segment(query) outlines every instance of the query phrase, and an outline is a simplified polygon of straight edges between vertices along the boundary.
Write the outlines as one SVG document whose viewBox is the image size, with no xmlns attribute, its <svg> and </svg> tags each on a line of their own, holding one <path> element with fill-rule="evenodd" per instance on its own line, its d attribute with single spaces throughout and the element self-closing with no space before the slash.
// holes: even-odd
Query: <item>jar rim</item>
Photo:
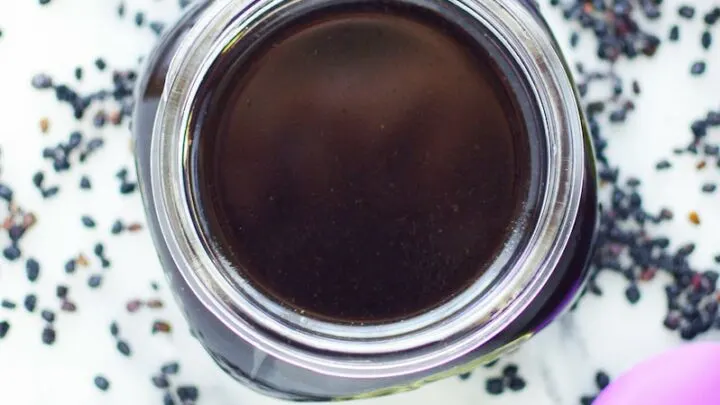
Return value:
<svg viewBox="0 0 720 405">
<path fill-rule="evenodd" d="M 199 88 L 213 61 L 259 25 L 293 7 L 317 7 L 350 2 L 355 0 L 259 0 L 251 1 L 217 0 L 211 4 L 180 46 L 170 66 L 152 136 L 150 182 L 162 235 L 181 274 L 202 304 L 232 331 L 255 346 L 290 363 L 322 373 L 361 378 L 410 374 L 450 362 L 496 336 L 526 308 L 548 280 L 567 243 L 578 211 L 584 178 L 584 154 L 582 118 L 571 80 L 553 38 L 541 21 L 519 2 L 467 0 L 392 0 L 397 2 L 444 8 L 450 6 L 461 10 L 500 40 L 530 83 L 538 106 L 547 140 L 547 172 L 545 190 L 536 225 L 517 265 L 489 290 L 488 278 L 480 277 L 474 296 L 467 294 L 426 313 L 424 323 L 413 319 L 393 324 L 365 326 L 332 324 L 279 308 L 267 307 L 268 303 L 238 291 L 237 282 L 216 269 L 216 265 L 195 227 L 190 199 L 186 198 L 185 170 L 193 102 Z M 245 285 L 244 293 L 253 291 L 250 285 Z M 373 364 L 364 362 L 370 356 Z"/>
</svg>

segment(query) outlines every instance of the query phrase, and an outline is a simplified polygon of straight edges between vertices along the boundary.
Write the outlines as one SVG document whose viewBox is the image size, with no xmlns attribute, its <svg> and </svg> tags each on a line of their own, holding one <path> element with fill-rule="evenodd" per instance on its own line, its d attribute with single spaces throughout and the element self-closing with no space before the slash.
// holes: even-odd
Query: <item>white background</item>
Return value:
<svg viewBox="0 0 720 405">
<path fill-rule="evenodd" d="M 150 376 L 165 361 L 181 358 L 182 370 L 175 384 L 196 383 L 201 389 L 201 404 L 276 404 L 243 388 L 219 372 L 188 333 L 165 288 L 159 293 L 171 307 L 159 312 L 125 313 L 124 304 L 130 297 L 150 298 L 158 295 L 150 289 L 150 280 L 164 281 L 148 234 L 109 236 L 109 229 L 114 219 L 142 220 L 140 195 L 119 196 L 114 174 L 122 165 L 132 168 L 127 127 L 101 131 L 107 145 L 85 165 L 75 165 L 71 171 L 57 176 L 41 157 L 41 149 L 66 140 L 71 130 L 82 129 L 88 137 L 99 133 L 86 122 L 77 124 L 67 106 L 58 106 L 52 94 L 36 92 L 29 84 L 34 73 L 49 72 L 59 81 L 74 82 L 73 71 L 78 64 L 86 68 L 81 88 L 90 90 L 110 83 L 109 73 L 99 74 L 91 64 L 100 55 L 113 67 L 135 67 L 137 58 L 147 53 L 156 38 L 149 30 L 136 30 L 131 18 L 139 7 L 147 11 L 147 19 L 169 20 L 178 15 L 177 1 L 126 0 L 129 19 L 116 18 L 116 0 L 56 0 L 44 8 L 34 0 L 0 0 L 0 144 L 2 155 L 0 181 L 13 187 L 20 206 L 37 213 L 39 224 L 21 241 L 24 254 L 37 257 L 43 267 L 40 281 L 33 286 L 24 277 L 24 259 L 11 264 L 0 259 L 0 296 L 21 303 L 25 293 L 34 292 L 40 296 L 38 308 L 59 309 L 54 293 L 56 283 L 67 283 L 80 310 L 75 314 L 58 314 L 56 345 L 49 347 L 39 341 L 44 321 L 20 308 L 12 312 L 0 308 L 0 319 L 13 323 L 7 337 L 0 341 L 0 404 L 26 405 L 63 404 L 161 404 L 162 393 L 151 385 Z M 703 51 L 698 43 L 702 25 L 683 23 L 681 44 L 663 44 L 655 58 L 618 65 L 622 77 L 639 79 L 643 89 L 637 112 L 622 126 L 607 127 L 604 134 L 610 139 L 609 156 L 621 166 L 623 174 L 641 176 L 647 209 L 656 210 L 666 206 L 675 209 L 677 219 L 658 230 L 672 236 L 674 243 L 699 242 L 691 262 L 702 268 L 713 268 L 712 257 L 720 252 L 720 193 L 705 195 L 698 192 L 703 182 L 720 180 L 715 167 L 697 174 L 694 158 L 673 158 L 670 150 L 689 141 L 689 123 L 711 108 L 720 108 L 720 53 Z M 600 367 L 615 376 L 648 356 L 681 343 L 678 336 L 660 326 L 665 312 L 664 277 L 641 287 L 643 299 L 633 307 L 624 300 L 625 281 L 608 274 L 598 280 L 606 295 L 586 298 L 578 311 L 549 328 L 508 361 L 518 362 L 529 387 L 523 392 L 489 398 L 484 392 L 484 375 L 498 374 L 501 368 L 480 371 L 469 381 L 447 380 L 411 393 L 373 400 L 377 404 L 499 404 L 576 405 L 581 394 L 594 392 L 593 373 Z M 91 258 L 95 242 L 104 241 L 113 266 L 105 272 L 104 286 L 95 292 L 85 287 L 88 274 L 102 271 L 96 260 L 73 276 L 64 275 L 63 264 L 81 251 Z M 61 184 L 62 190 L 56 199 L 44 202 L 30 180 L 38 168 L 45 170 L 47 184 Z M 116 319 L 135 353 L 130 359 L 118 355 L 109 332 L 109 321 Z M 595 47 L 590 37 L 582 36 L 579 50 L 567 52 L 570 59 L 583 59 L 590 67 Z M 157 318 L 173 320 L 176 332 L 169 336 L 149 336 L 150 324 Z M 666 19 L 650 24 L 665 38 L 679 1 L 665 0 Z M 569 31 L 556 10 L 549 10 L 547 16 L 561 43 L 567 46 Z M 708 60 L 708 73 L 702 78 L 690 78 L 689 65 L 697 58 Z M 104 373 L 113 384 L 107 393 L 100 392 L 92 385 L 95 374 Z M 654 165 L 661 158 L 672 158 L 674 170 L 655 173 Z M 99 221 L 97 230 L 81 228 L 80 217 L 86 213 Z M 93 192 L 81 192 L 77 187 L 82 174 L 91 176 Z M 700 212 L 702 226 L 692 226 L 686 219 L 690 210 Z M 37 123 L 42 116 L 51 120 L 50 134 L 41 134 Z M 720 130 L 709 135 L 720 141 Z M 5 234 L 0 239 L 0 248 L 7 242 Z"/>
</svg>

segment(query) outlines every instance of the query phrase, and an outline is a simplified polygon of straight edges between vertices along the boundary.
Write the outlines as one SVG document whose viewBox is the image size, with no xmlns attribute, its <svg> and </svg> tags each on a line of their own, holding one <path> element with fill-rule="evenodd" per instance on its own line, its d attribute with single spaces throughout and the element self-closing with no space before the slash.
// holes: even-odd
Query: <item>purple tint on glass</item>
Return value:
<svg viewBox="0 0 720 405">
<path fill-rule="evenodd" d="M 593 405 L 631 405 L 642 404 L 665 405 L 720 405 L 720 344 L 712 343 L 700 343 L 680 347 L 667 352 L 642 363 L 618 379 L 604 390 Z"/>
</svg>

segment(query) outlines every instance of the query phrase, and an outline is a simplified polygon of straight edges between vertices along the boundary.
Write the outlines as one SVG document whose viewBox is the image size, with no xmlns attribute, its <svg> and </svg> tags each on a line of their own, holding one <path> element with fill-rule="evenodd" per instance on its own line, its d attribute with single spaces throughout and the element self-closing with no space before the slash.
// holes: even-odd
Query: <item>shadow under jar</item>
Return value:
<svg viewBox="0 0 720 405">
<path fill-rule="evenodd" d="M 148 219 L 159 257 L 192 330 L 216 362 L 233 377 L 266 394 L 293 400 L 330 400 L 362 398 L 399 392 L 476 367 L 512 350 L 558 316 L 581 292 L 593 246 L 597 218 L 596 177 L 592 151 L 569 71 L 549 30 L 532 3 L 516 0 L 259 0 L 252 2 L 220 0 L 196 3 L 164 37 L 150 58 L 139 88 L 134 121 L 137 166 Z"/>
</svg>

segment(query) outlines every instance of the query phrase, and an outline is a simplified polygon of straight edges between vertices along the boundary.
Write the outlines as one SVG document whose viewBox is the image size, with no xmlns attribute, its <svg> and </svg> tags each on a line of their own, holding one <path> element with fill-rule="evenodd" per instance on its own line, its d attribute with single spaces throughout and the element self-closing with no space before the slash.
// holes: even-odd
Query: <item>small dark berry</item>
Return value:
<svg viewBox="0 0 720 405">
<path fill-rule="evenodd" d="M 17 307 L 16 303 L 7 299 L 4 299 L 0 301 L 0 307 L 11 310 L 16 308 Z"/>
<path fill-rule="evenodd" d="M 48 310 L 44 310 L 41 312 L 41 316 L 46 322 L 51 323 L 53 323 L 55 320 L 55 315 L 52 311 Z"/>
<path fill-rule="evenodd" d="M 579 36 L 578 32 L 573 32 L 571 33 L 570 42 L 570 46 L 574 48 L 578 45 L 580 37 Z"/>
<path fill-rule="evenodd" d="M 21 256 L 21 252 L 19 248 L 16 244 L 11 244 L 11 245 L 7 247 L 3 250 L 3 254 L 6 259 L 10 261 L 13 261 L 17 259 Z"/>
<path fill-rule="evenodd" d="M 637 286 L 633 284 L 632 284 L 625 290 L 625 295 L 628 301 L 632 304 L 636 304 L 640 299 L 640 292 Z"/>
<path fill-rule="evenodd" d="M 55 196 L 59 191 L 59 187 L 57 186 L 53 186 L 46 189 L 42 190 L 41 195 L 42 193 L 43 198 L 47 199 Z"/>
<path fill-rule="evenodd" d="M 677 25 L 673 25 L 670 30 L 669 36 L 669 40 L 674 42 L 679 40 L 680 32 L 679 33 L 679 28 Z"/>
<path fill-rule="evenodd" d="M 163 32 L 165 28 L 165 24 L 161 22 L 157 21 L 152 21 L 154 22 L 150 22 L 149 26 L 152 31 L 156 34 L 159 35 Z"/>
<path fill-rule="evenodd" d="M 36 260 L 32 258 L 28 258 L 26 262 L 26 276 L 29 281 L 34 283 L 38 279 L 40 271 L 40 265 Z"/>
<path fill-rule="evenodd" d="M 720 18 L 720 7 L 714 7 L 711 11 L 705 14 L 703 19 L 706 24 L 711 26 L 715 24 Z"/>
<path fill-rule="evenodd" d="M 703 48 L 707 50 L 711 47 L 712 43 L 712 34 L 708 31 L 706 31 L 702 34 L 701 39 L 701 44 Z"/>
<path fill-rule="evenodd" d="M 505 366 L 502 372 L 504 377 L 512 377 L 517 375 L 518 371 L 518 366 L 514 364 L 507 364 L 509 365 Z"/>
<path fill-rule="evenodd" d="M 33 176 L 33 180 L 32 178 L 33 184 L 37 187 L 42 187 L 44 180 L 44 173 L 40 171 L 37 171 Z"/>
<path fill-rule="evenodd" d="M 131 354 L 131 350 L 129 345 L 126 341 L 120 340 L 117 343 L 117 348 L 119 352 L 125 356 L 130 356 Z"/>
<path fill-rule="evenodd" d="M 106 69 L 107 65 L 105 61 L 101 58 L 97 58 L 95 61 L 95 66 L 96 66 L 98 70 L 103 71 Z"/>
<path fill-rule="evenodd" d="M 0 184 L 0 198 L 9 202 L 12 201 L 13 195 L 13 191 L 7 186 L 3 184 Z"/>
<path fill-rule="evenodd" d="M 93 228 L 96 226 L 96 222 L 89 216 L 85 215 L 86 216 L 82 216 L 81 220 L 83 225 L 88 228 Z"/>
<path fill-rule="evenodd" d="M 103 256 L 104 252 L 104 245 L 101 243 L 97 243 L 94 247 L 94 251 L 95 255 L 99 256 Z"/>
<path fill-rule="evenodd" d="M 31 81 L 31 85 L 36 89 L 47 89 L 53 87 L 53 82 L 52 78 L 48 75 L 44 74 L 38 74 L 33 77 Z"/>
<path fill-rule="evenodd" d="M 143 303 L 139 300 L 131 300 L 126 303 L 126 308 L 128 312 L 133 313 L 137 312 L 141 307 Z"/>
<path fill-rule="evenodd" d="M 86 147 L 88 152 L 89 151 L 94 151 L 100 148 L 104 145 L 104 140 L 101 138 L 92 138 L 88 143 Z"/>
<path fill-rule="evenodd" d="M 10 329 L 10 325 L 9 322 L 5 321 L 0 321 L 0 339 L 4 338 L 6 336 Z"/>
<path fill-rule="evenodd" d="M 94 115 L 93 120 L 93 125 L 97 128 L 101 128 L 105 126 L 107 120 L 104 111 L 99 111 Z"/>
<path fill-rule="evenodd" d="M 51 345 L 55 342 L 56 338 L 56 333 L 54 329 L 50 326 L 46 326 L 43 330 L 42 335 L 42 342 L 47 345 Z"/>
<path fill-rule="evenodd" d="M 156 299 L 151 299 L 146 302 L 147 307 L 152 309 L 156 309 L 163 308 L 164 306 L 164 304 L 162 300 Z"/>
<path fill-rule="evenodd" d="M 73 274 L 76 270 L 77 263 L 75 259 L 70 259 L 67 263 L 66 261 L 64 268 L 66 273 L 69 274 Z"/>
<path fill-rule="evenodd" d="M 163 405 L 175 405 L 175 402 L 170 392 L 166 392 L 163 397 Z"/>
<path fill-rule="evenodd" d="M 662 209 L 660 213 L 660 218 L 667 220 L 671 220 L 674 216 L 674 212 L 666 208 L 664 209 Z"/>
<path fill-rule="evenodd" d="M 523 390 L 526 386 L 526 382 L 522 378 L 516 377 L 514 377 L 509 381 L 508 386 L 512 391 L 519 391 Z"/>
<path fill-rule="evenodd" d="M 113 321 L 110 326 L 110 332 L 113 337 L 117 337 L 119 334 L 119 327 L 117 323 Z"/>
<path fill-rule="evenodd" d="M 592 405 L 596 398 L 593 396 L 582 396 L 580 400 L 581 405 Z"/>
<path fill-rule="evenodd" d="M 686 243 L 678 248 L 677 253 L 677 255 L 684 257 L 686 257 L 690 255 L 694 252 L 696 248 L 696 244 L 692 243 Z"/>
<path fill-rule="evenodd" d="M 133 193 L 136 189 L 137 188 L 137 184 L 136 183 L 128 182 L 123 182 L 120 187 L 120 193 L 123 194 L 129 194 Z"/>
<path fill-rule="evenodd" d="M 15 243 L 19 241 L 22 237 L 24 234 L 26 229 L 23 226 L 19 225 L 12 225 L 8 231 L 8 235 L 11 241 Z"/>
<path fill-rule="evenodd" d="M 666 160 L 662 160 L 656 164 L 656 170 L 663 170 L 668 169 L 672 166 L 670 162 Z"/>
<path fill-rule="evenodd" d="M 116 235 L 121 233 L 124 229 L 124 224 L 119 220 L 118 220 L 114 222 L 111 229 L 111 233 Z"/>
<path fill-rule="evenodd" d="M 94 379 L 94 383 L 96 387 L 102 391 L 107 391 L 109 388 L 110 384 L 108 380 L 105 377 L 101 376 L 96 376 Z"/>
<path fill-rule="evenodd" d="M 164 389 L 169 387 L 169 382 L 166 377 L 167 376 L 160 374 L 162 375 L 157 375 L 152 377 L 152 382 L 154 386 L 160 389 Z"/>
<path fill-rule="evenodd" d="M 694 76 L 698 76 L 704 74 L 706 70 L 706 63 L 702 61 L 697 61 L 699 62 L 695 62 L 691 65 L 690 74 Z"/>
<path fill-rule="evenodd" d="M 152 327 L 151 332 L 152 334 L 161 333 L 169 333 L 173 330 L 170 324 L 164 321 L 154 321 Z"/>
<path fill-rule="evenodd" d="M 678 10 L 678 14 L 682 17 L 686 19 L 691 19 L 694 17 L 695 13 L 695 8 L 687 5 L 682 5 Z"/>
<path fill-rule="evenodd" d="M 602 101 L 589 102 L 586 108 L 587 113 L 590 115 L 598 114 L 602 113 L 605 109 L 605 103 Z"/>
<path fill-rule="evenodd" d="M 491 368 L 498 364 L 499 363 L 499 359 L 496 359 L 492 361 L 483 365 L 483 367 L 487 368 Z"/>
<path fill-rule="evenodd" d="M 37 297 L 33 294 L 28 294 L 25 298 L 23 303 L 25 308 L 28 312 L 34 312 L 36 308 L 37 302 Z"/>
<path fill-rule="evenodd" d="M 610 378 L 606 373 L 602 371 L 598 371 L 595 377 L 595 382 L 598 389 L 601 390 L 605 389 L 610 383 Z"/>
<path fill-rule="evenodd" d="M 468 372 L 457 375 L 459 378 L 464 381 L 468 380 L 472 376 L 472 372 Z"/>
<path fill-rule="evenodd" d="M 624 109 L 620 109 L 612 112 L 609 117 L 610 122 L 614 123 L 618 123 L 623 122 L 626 120 L 627 116 L 627 111 Z"/>
<path fill-rule="evenodd" d="M 486 381 L 486 392 L 492 395 L 499 395 L 503 393 L 504 389 L 504 382 L 502 378 L 491 378 Z"/>
<path fill-rule="evenodd" d="M 705 137 L 707 133 L 707 122 L 703 120 L 697 120 L 692 123 L 690 128 L 692 133 L 697 138 Z"/>
<path fill-rule="evenodd" d="M 73 302 L 65 300 L 65 301 L 62 302 L 61 306 L 61 310 L 67 312 L 74 312 L 77 310 L 77 306 Z"/>
<path fill-rule="evenodd" d="M 719 308 L 719 304 L 716 300 L 712 300 L 712 301 L 707 302 L 704 307 L 704 311 L 708 314 L 713 316 L 717 314 Z"/>
<path fill-rule="evenodd" d="M 680 335 L 683 340 L 692 340 L 697 336 L 697 332 L 694 327 L 690 324 L 685 326 L 681 328 L 680 333 Z"/>
<path fill-rule="evenodd" d="M 164 374 L 169 375 L 173 375 L 178 373 L 179 371 L 179 364 L 176 362 L 172 362 L 166 364 L 161 367 L 161 372 Z"/>
<path fill-rule="evenodd" d="M 196 402 L 199 396 L 199 391 L 197 387 L 193 386 L 179 386 L 176 391 L 179 399 L 182 403 L 189 402 Z"/>
<path fill-rule="evenodd" d="M 88 279 L 88 286 L 91 288 L 99 288 L 102 283 L 102 276 L 98 274 L 94 274 L 96 275 L 91 275 Z"/>
<path fill-rule="evenodd" d="M 680 318 L 676 316 L 670 315 L 668 315 L 665 319 L 663 323 L 664 326 L 668 329 L 673 331 L 678 329 L 680 325 Z"/>
<path fill-rule="evenodd" d="M 56 288 L 56 294 L 57 298 L 63 299 L 67 297 L 69 290 L 69 288 L 67 286 L 63 285 L 58 285 Z"/>
</svg>

